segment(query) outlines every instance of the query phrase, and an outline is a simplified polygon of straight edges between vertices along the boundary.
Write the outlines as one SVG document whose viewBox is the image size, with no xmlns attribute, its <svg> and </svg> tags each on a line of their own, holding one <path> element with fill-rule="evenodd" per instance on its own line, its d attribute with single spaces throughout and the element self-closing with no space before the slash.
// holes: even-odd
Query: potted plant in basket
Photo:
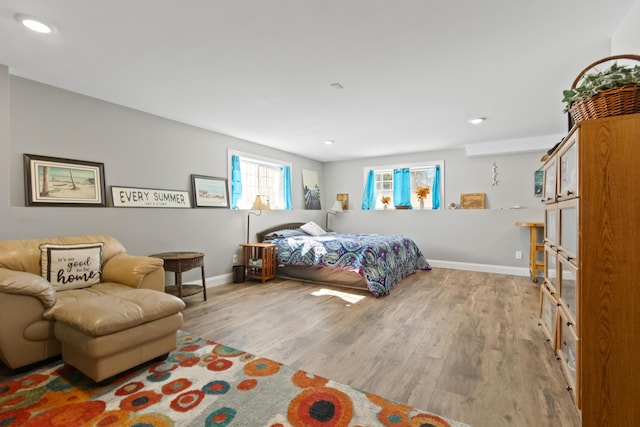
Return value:
<svg viewBox="0 0 640 427">
<path fill-rule="evenodd" d="M 616 61 L 609 68 L 586 74 L 590 70 L 602 63 L 619 59 L 629 59 L 640 61 L 640 55 L 617 55 L 602 59 L 590 65 L 581 72 L 573 83 L 571 89 L 563 91 L 563 101 L 566 105 L 564 111 L 570 113 L 576 124 L 583 120 L 640 112 L 640 65 L 631 66 L 627 65 L 619 65 Z"/>
</svg>

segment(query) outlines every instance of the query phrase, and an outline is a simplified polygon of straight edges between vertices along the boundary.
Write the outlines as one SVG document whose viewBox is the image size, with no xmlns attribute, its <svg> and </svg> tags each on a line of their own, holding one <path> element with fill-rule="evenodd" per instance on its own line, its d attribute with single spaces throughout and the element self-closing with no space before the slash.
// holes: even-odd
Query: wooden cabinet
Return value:
<svg viewBox="0 0 640 427">
<path fill-rule="evenodd" d="M 601 119 L 584 121 L 575 126 L 543 166 L 544 176 L 543 202 L 545 206 L 545 279 L 541 287 L 540 322 L 558 357 L 569 388 L 581 413 L 583 426 L 632 426 L 640 422 L 640 394 L 636 391 L 640 379 L 640 293 L 640 157 L 640 114 Z"/>
<path fill-rule="evenodd" d="M 242 249 L 243 261 L 246 271 L 246 278 L 251 279 L 256 279 L 264 282 L 276 276 L 276 245 L 265 243 L 252 243 L 248 244 L 241 244 Z"/>
</svg>

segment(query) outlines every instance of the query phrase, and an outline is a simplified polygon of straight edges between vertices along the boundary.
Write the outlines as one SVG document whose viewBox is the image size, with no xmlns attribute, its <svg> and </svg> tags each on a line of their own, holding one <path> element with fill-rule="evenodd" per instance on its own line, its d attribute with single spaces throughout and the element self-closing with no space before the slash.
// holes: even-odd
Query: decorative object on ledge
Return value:
<svg viewBox="0 0 640 427">
<path fill-rule="evenodd" d="M 391 197 L 389 196 L 382 196 L 381 199 L 381 203 L 383 204 L 383 208 L 387 210 L 391 202 Z"/>
<path fill-rule="evenodd" d="M 192 190 L 195 207 L 229 208 L 229 203 L 227 179 L 208 176 L 197 175 L 191 174 L 192 186 Z"/>
<path fill-rule="evenodd" d="M 328 222 L 329 214 L 335 215 L 339 212 L 343 212 L 342 203 L 341 201 L 337 200 L 336 200 L 332 206 L 329 209 L 326 214 L 326 218 L 325 229 L 328 230 Z"/>
<path fill-rule="evenodd" d="M 497 186 L 499 182 L 497 179 L 497 165 L 494 161 L 492 168 L 492 181 L 491 186 Z"/>
<path fill-rule="evenodd" d="M 191 208 L 191 200 L 188 191 L 158 189 L 133 187 L 111 186 L 112 207 L 132 207 L 155 208 Z"/>
<path fill-rule="evenodd" d="M 470 193 L 466 194 L 460 194 L 460 209 L 485 209 L 485 193 Z"/>
<path fill-rule="evenodd" d="M 418 186 L 416 190 L 416 194 L 419 202 L 420 209 L 424 209 L 424 201 L 431 191 L 429 186 Z"/>
<path fill-rule="evenodd" d="M 52 157 L 24 154 L 25 193 L 27 206 L 63 206 L 102 207 L 106 206 L 104 168 L 103 163 L 67 159 Z"/>
<path fill-rule="evenodd" d="M 584 120 L 636 113 L 640 111 L 640 65 L 631 66 L 618 64 L 617 60 L 625 60 L 640 61 L 640 55 L 624 54 L 606 57 L 591 64 L 581 71 L 573 82 L 570 90 L 563 91 L 563 101 L 567 104 L 564 111 L 570 113 L 570 119 L 576 124 Z M 608 68 L 603 71 L 593 67 L 612 61 L 616 61 Z M 597 72 L 588 74 L 593 68 Z"/>
</svg>

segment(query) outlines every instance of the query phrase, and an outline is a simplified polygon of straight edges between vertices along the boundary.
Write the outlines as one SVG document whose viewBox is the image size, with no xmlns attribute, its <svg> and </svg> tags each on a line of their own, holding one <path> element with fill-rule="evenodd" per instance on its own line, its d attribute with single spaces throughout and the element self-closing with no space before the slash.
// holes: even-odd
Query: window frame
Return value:
<svg viewBox="0 0 640 427">
<path fill-rule="evenodd" d="M 434 210 L 440 210 L 444 209 L 445 191 L 445 179 L 444 181 L 445 164 L 445 160 L 435 160 L 433 161 L 429 161 L 410 163 L 401 163 L 384 165 L 370 166 L 364 168 L 363 173 L 363 190 L 366 185 L 368 174 L 370 170 L 374 170 L 374 174 L 382 172 L 389 171 L 393 172 L 394 169 L 405 168 L 409 168 L 412 173 L 416 169 L 436 168 L 435 167 L 440 165 L 440 207 Z M 380 195 L 376 189 L 376 206 L 374 210 L 383 210 L 384 208 L 380 201 Z M 392 201 L 393 199 L 393 190 L 392 188 L 391 193 Z M 391 210 L 395 208 L 390 205 Z M 417 206 L 413 206 L 414 210 Z M 414 193 L 412 190 L 412 196 Z"/>
<path fill-rule="evenodd" d="M 292 170 L 292 163 L 260 155 L 236 150 L 229 149 L 228 153 L 227 166 L 230 198 L 232 193 L 232 156 L 235 155 L 239 156 L 240 160 L 244 160 L 277 168 L 288 166 Z M 279 191 L 281 195 L 282 201 L 284 201 L 284 180 L 280 180 L 281 187 Z M 282 206 L 278 207 L 270 204 L 270 210 L 287 210 Z M 251 206 L 247 207 L 239 208 L 235 210 L 251 210 Z M 257 194 L 253 194 L 250 199 L 254 199 Z M 244 188 L 244 182 L 243 184 L 243 190 Z"/>
</svg>

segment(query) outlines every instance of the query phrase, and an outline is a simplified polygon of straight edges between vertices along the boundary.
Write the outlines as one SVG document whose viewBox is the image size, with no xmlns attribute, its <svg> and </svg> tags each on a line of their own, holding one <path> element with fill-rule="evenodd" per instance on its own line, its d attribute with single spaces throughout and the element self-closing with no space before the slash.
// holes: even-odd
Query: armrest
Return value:
<svg viewBox="0 0 640 427">
<path fill-rule="evenodd" d="M 50 308 L 56 303 L 56 293 L 50 282 L 42 277 L 32 273 L 11 270 L 6 268 L 0 268 L 0 292 L 5 293 L 15 294 L 28 296 L 32 296 L 40 300 L 46 309 Z"/>
<path fill-rule="evenodd" d="M 106 282 L 112 282 L 119 283 L 136 288 L 140 287 L 146 275 L 150 274 L 163 267 L 163 259 L 141 256 L 133 256 L 126 254 L 120 254 L 111 258 L 103 265 L 102 274 L 102 280 Z"/>
</svg>

